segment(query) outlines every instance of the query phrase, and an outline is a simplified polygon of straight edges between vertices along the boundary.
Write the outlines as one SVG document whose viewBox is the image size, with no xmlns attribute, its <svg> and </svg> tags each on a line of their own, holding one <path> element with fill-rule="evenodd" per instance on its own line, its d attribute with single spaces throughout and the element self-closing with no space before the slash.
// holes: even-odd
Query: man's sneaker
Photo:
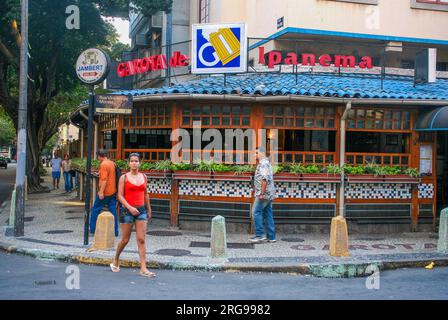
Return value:
<svg viewBox="0 0 448 320">
<path fill-rule="evenodd" d="M 268 239 L 265 237 L 254 236 L 255 237 L 251 237 L 249 240 L 249 242 L 254 243 L 259 243 L 264 242 Z"/>
<path fill-rule="evenodd" d="M 267 242 L 272 243 L 278 242 L 275 240 L 277 239 L 267 239 Z"/>
</svg>

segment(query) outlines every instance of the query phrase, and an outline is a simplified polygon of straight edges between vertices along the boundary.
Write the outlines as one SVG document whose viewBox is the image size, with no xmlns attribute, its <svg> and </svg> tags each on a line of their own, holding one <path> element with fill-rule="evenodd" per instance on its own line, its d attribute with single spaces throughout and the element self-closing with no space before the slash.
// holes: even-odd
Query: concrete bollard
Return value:
<svg viewBox="0 0 448 320">
<path fill-rule="evenodd" d="M 221 216 L 217 216 L 212 219 L 211 238 L 211 258 L 225 258 L 227 255 L 226 229 L 225 224 L 225 218 Z"/>
<path fill-rule="evenodd" d="M 448 208 L 446 208 L 441 211 L 439 222 L 439 235 L 437 251 L 440 253 L 448 254 Z"/>
<path fill-rule="evenodd" d="M 114 248 L 115 235 L 114 224 L 114 216 L 108 211 L 103 211 L 98 217 L 95 232 L 94 239 L 92 247 L 88 251 L 90 252 L 96 250 L 106 250 Z"/>
<path fill-rule="evenodd" d="M 338 216 L 333 218 L 331 223 L 330 246 L 330 255 L 337 257 L 345 257 L 349 256 L 348 245 L 348 230 L 346 220 L 343 216 Z"/>
</svg>

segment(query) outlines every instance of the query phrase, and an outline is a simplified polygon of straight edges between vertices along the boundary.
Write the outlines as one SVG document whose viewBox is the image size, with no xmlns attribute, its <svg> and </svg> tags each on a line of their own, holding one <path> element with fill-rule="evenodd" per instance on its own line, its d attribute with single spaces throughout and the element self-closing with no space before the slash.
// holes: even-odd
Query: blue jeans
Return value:
<svg viewBox="0 0 448 320">
<path fill-rule="evenodd" d="M 255 225 L 255 235 L 258 237 L 263 237 L 266 231 L 267 238 L 271 240 L 276 239 L 274 219 L 273 218 L 272 204 L 272 200 L 261 200 L 257 197 L 253 205 L 253 214 Z"/>
<path fill-rule="evenodd" d="M 93 207 L 91 211 L 90 226 L 90 231 L 91 233 L 95 233 L 96 224 L 98 216 L 103 208 L 107 205 L 109 209 L 109 211 L 113 214 L 114 218 L 115 230 L 115 235 L 117 238 L 118 234 L 118 225 L 116 207 L 117 202 L 116 199 L 116 194 L 109 196 L 105 196 L 103 200 L 99 200 L 98 194 L 96 197 Z"/>
<path fill-rule="evenodd" d="M 72 176 L 70 172 L 64 172 L 65 189 L 66 192 L 69 192 L 72 188 Z"/>
</svg>

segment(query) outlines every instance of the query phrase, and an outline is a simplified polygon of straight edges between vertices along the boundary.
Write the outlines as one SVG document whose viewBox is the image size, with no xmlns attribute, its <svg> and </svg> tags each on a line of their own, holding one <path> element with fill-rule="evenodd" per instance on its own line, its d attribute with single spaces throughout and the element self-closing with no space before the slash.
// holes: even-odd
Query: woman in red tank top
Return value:
<svg viewBox="0 0 448 320">
<path fill-rule="evenodd" d="M 119 256 L 128 243 L 131 236 L 132 227 L 135 223 L 137 242 L 141 266 L 140 271 L 140 275 L 148 277 L 155 277 L 154 273 L 149 271 L 146 266 L 146 249 L 145 238 L 147 230 L 147 223 L 151 216 L 151 210 L 150 203 L 147 191 L 147 184 L 146 175 L 139 173 L 140 159 L 139 153 L 131 153 L 129 161 L 130 172 L 122 176 L 119 181 L 118 188 L 118 199 L 121 203 L 120 222 L 122 225 L 122 240 L 118 245 L 114 261 L 110 266 L 113 272 L 119 272 Z"/>
</svg>

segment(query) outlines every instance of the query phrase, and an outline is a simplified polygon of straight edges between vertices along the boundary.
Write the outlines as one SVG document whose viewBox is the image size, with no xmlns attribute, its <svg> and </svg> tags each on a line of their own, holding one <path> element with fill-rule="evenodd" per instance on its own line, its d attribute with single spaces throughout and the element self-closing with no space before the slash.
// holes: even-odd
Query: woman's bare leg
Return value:
<svg viewBox="0 0 448 320">
<path fill-rule="evenodd" d="M 129 242 L 132 230 L 132 224 L 122 224 L 122 238 L 120 243 L 118 244 L 115 257 L 114 260 L 114 266 L 118 267 L 119 265 L 119 257 L 122 252 L 128 243 Z"/>
<path fill-rule="evenodd" d="M 136 236 L 138 248 L 140 259 L 141 268 L 141 272 L 147 272 L 146 261 L 146 249 L 145 240 L 147 229 L 147 222 L 146 220 L 144 221 L 136 221 Z"/>
</svg>

